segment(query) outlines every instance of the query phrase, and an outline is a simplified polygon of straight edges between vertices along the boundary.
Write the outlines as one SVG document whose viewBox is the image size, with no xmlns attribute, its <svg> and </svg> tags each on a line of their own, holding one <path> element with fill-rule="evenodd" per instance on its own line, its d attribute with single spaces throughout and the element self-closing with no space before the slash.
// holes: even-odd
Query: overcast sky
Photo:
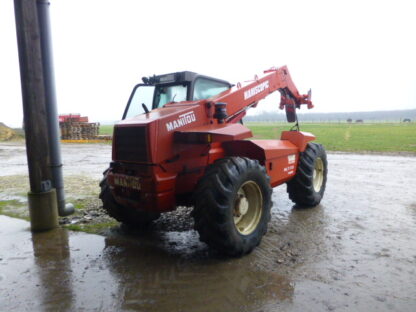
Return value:
<svg viewBox="0 0 416 312">
<path fill-rule="evenodd" d="M 187 70 L 235 82 L 248 80 L 269 67 L 287 65 L 300 92 L 305 93 L 312 87 L 315 112 L 367 111 L 416 108 L 416 22 L 414 1 L 309 1 L 264 1 L 260 0 L 252 1 L 179 1 L 100 0 L 66 1 L 51 0 L 51 12 L 55 70 L 59 113 L 78 113 L 89 116 L 91 121 L 115 120 L 120 119 L 132 87 L 144 76 Z M 20 126 L 23 120 L 13 4 L 13 0 L 0 0 L 0 121 L 12 126 Z M 260 106 L 255 110 L 278 110 L 278 94 Z"/>
</svg>

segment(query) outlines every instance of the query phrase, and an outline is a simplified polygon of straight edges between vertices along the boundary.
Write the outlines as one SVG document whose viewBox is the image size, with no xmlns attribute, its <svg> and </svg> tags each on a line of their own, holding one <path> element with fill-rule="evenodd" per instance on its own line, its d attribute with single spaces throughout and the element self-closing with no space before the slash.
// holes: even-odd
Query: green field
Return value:
<svg viewBox="0 0 416 312">
<path fill-rule="evenodd" d="M 99 134 L 102 135 L 112 135 L 113 133 L 113 125 L 100 125 Z"/>
<path fill-rule="evenodd" d="M 416 152 L 416 123 L 394 123 L 362 124 L 332 123 L 304 123 L 300 125 L 301 131 L 311 132 L 317 137 L 316 141 L 323 144 L 327 150 L 334 151 L 365 152 L 365 151 L 382 152 Z M 279 138 L 281 131 L 289 129 L 288 124 L 280 123 L 271 124 L 259 123 L 246 124 L 253 132 L 255 138 L 268 139 Z"/>
<path fill-rule="evenodd" d="M 364 152 L 409 152 L 416 153 L 416 123 L 380 123 L 358 124 L 336 123 L 303 123 L 300 125 L 301 131 L 312 132 L 317 138 L 317 142 L 322 143 L 328 151 Z M 253 132 L 255 139 L 276 139 L 280 137 L 280 132 L 284 130 L 290 130 L 291 124 L 286 123 L 245 123 Z M 113 126 L 100 126 L 100 134 L 112 134 Z"/>
</svg>

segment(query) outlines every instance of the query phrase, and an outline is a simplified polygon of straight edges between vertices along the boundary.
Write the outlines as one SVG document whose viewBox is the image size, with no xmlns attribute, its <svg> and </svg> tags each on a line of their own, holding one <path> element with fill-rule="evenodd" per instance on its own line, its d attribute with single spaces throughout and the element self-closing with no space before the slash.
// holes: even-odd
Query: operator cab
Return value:
<svg viewBox="0 0 416 312">
<path fill-rule="evenodd" d="M 233 85 L 226 81 L 206 76 L 200 75 L 196 73 L 188 71 L 179 72 L 156 76 L 142 78 L 143 83 L 135 86 L 131 94 L 125 110 L 122 119 L 130 118 L 146 112 L 146 109 L 151 110 L 163 107 L 166 103 L 189 101 L 195 101 L 209 98 L 218 94 L 231 88 Z"/>
</svg>

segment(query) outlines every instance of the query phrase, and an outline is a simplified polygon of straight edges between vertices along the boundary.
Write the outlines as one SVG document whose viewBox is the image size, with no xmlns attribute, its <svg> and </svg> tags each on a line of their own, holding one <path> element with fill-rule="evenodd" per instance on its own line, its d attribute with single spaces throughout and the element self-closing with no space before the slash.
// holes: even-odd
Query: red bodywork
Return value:
<svg viewBox="0 0 416 312">
<path fill-rule="evenodd" d="M 115 126 L 113 140 L 113 160 L 107 178 L 115 200 L 121 204 L 143 210 L 149 210 L 162 212 L 174 210 L 180 198 L 190 197 L 208 165 L 221 158 L 229 156 L 247 157 L 258 160 L 266 168 L 272 188 L 287 181 L 295 175 L 300 151 L 304 151 L 308 142 L 316 138 L 311 134 L 297 131 L 283 131 L 280 140 L 245 140 L 253 136 L 251 131 L 239 122 L 244 116 L 248 108 L 256 106 L 259 101 L 274 91 L 280 91 L 282 97 L 280 108 L 292 109 L 299 108 L 301 104 L 307 104 L 308 108 L 313 108 L 309 95 L 300 95 L 292 81 L 286 66 L 266 71 L 264 76 L 242 86 L 240 84 L 210 99 L 190 102 L 169 103 L 165 106 L 120 122 Z M 224 121 L 215 118 L 215 103 L 226 103 L 227 116 Z"/>
</svg>

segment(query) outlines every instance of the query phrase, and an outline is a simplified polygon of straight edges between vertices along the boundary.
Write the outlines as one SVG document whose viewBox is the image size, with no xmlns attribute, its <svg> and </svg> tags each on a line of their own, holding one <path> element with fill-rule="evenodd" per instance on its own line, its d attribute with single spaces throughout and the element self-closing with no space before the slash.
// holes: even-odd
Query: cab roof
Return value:
<svg viewBox="0 0 416 312">
<path fill-rule="evenodd" d="M 189 71 L 181 71 L 183 72 L 178 72 L 160 75 L 155 75 L 147 77 L 142 78 L 143 83 L 151 85 L 173 84 L 182 83 L 191 83 L 198 78 L 203 78 L 224 83 L 229 85 L 231 88 L 232 84 L 227 81 L 207 76 L 201 75 L 197 73 Z"/>
</svg>

